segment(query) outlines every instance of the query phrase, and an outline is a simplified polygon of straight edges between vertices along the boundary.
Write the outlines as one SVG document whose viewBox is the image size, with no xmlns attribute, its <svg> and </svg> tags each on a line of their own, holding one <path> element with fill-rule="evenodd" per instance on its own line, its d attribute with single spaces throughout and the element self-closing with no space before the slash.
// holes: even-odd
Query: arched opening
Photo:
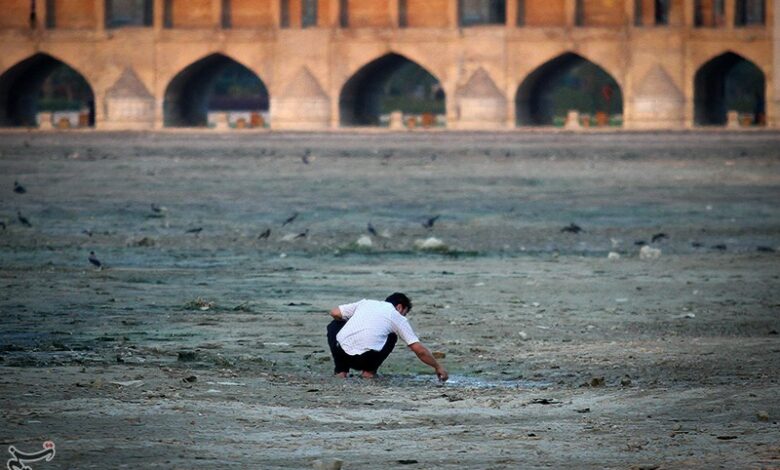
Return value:
<svg viewBox="0 0 780 470">
<path fill-rule="evenodd" d="M 218 122 L 223 122 L 232 126 L 263 127 L 268 121 L 269 99 L 267 88 L 260 78 L 249 69 L 230 58 L 221 54 L 212 54 L 187 67 L 173 78 L 166 90 L 164 101 L 164 121 L 166 126 L 177 127 L 189 127 L 208 126 Z"/>
<path fill-rule="evenodd" d="M 5 127 L 22 126 L 36 127 L 39 122 L 38 113 L 51 113 L 51 123 L 59 127 L 81 127 L 94 126 L 95 119 L 94 110 L 94 95 L 92 89 L 83 76 L 63 62 L 47 54 L 39 53 L 17 64 L 0 76 L 0 125 Z"/>
<path fill-rule="evenodd" d="M 765 78 L 763 72 L 752 62 L 736 54 L 729 52 L 716 57 L 705 64 L 696 72 L 694 85 L 695 121 L 696 125 L 726 125 L 728 111 L 735 111 L 742 125 L 766 125 L 765 100 Z"/>
<path fill-rule="evenodd" d="M 623 98 L 621 90 L 615 79 L 599 66 L 574 53 L 567 53 L 545 63 L 529 75 L 519 87 L 516 97 L 516 118 L 518 125 L 529 126 L 563 126 L 569 110 L 579 111 L 583 125 L 613 126 L 622 125 Z"/>
<path fill-rule="evenodd" d="M 390 53 L 364 66 L 347 81 L 341 91 L 339 105 L 342 126 L 377 126 L 390 124 L 390 114 L 399 110 L 403 115 L 403 122 L 409 125 L 422 125 L 426 127 L 444 125 L 445 107 L 445 93 L 438 79 L 416 63 L 398 54 Z"/>
</svg>

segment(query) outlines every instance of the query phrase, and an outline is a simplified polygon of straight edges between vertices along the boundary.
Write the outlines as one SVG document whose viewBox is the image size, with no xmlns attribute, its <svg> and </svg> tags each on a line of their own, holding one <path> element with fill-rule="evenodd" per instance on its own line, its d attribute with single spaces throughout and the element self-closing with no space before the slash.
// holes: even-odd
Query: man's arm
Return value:
<svg viewBox="0 0 780 470">
<path fill-rule="evenodd" d="M 340 307 L 335 307 L 330 311 L 330 315 L 336 320 L 343 320 L 342 314 L 339 308 Z"/>
<path fill-rule="evenodd" d="M 428 349 L 419 342 L 414 343 L 409 345 L 409 347 L 417 356 L 422 362 L 434 368 L 440 381 L 446 381 L 448 378 L 448 374 L 445 368 L 439 364 L 437 360 L 433 356 Z"/>
</svg>

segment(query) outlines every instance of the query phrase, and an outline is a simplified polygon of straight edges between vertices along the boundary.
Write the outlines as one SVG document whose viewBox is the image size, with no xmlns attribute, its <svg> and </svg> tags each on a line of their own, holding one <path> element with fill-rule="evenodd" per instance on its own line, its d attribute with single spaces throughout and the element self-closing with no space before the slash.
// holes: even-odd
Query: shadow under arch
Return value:
<svg viewBox="0 0 780 470">
<path fill-rule="evenodd" d="M 164 125 L 171 127 L 189 127 L 208 126 L 208 111 L 252 111 L 267 112 L 269 108 L 269 97 L 267 88 L 261 79 L 248 68 L 231 58 L 219 53 L 214 53 L 191 64 L 178 73 L 169 83 L 164 94 Z"/>
<path fill-rule="evenodd" d="M 610 74 L 601 67 L 576 53 L 567 52 L 552 59 L 538 67 L 525 78 L 518 88 L 515 100 L 516 104 L 516 123 L 522 126 L 538 126 L 561 125 L 569 110 L 577 110 L 583 114 L 595 115 L 602 112 L 613 124 L 622 119 L 623 99 L 622 92 L 618 83 Z"/>
<path fill-rule="evenodd" d="M 765 75 L 753 62 L 733 52 L 726 52 L 708 61 L 697 70 L 694 80 L 694 120 L 696 125 L 725 125 L 727 121 L 727 113 L 732 110 L 748 116 L 752 125 L 762 125 L 766 123 L 765 106 Z"/>
<path fill-rule="evenodd" d="M 71 111 L 80 113 L 87 112 L 87 121 L 80 124 L 91 126 L 95 124 L 95 103 L 93 90 L 83 75 L 59 59 L 44 53 L 37 53 L 13 66 L 0 76 L 0 127 L 38 126 L 37 113 L 43 111 Z"/>
<path fill-rule="evenodd" d="M 366 64 L 350 77 L 342 88 L 339 98 L 340 122 L 341 126 L 380 126 L 380 116 L 396 110 L 406 114 L 416 114 L 445 115 L 445 93 L 439 80 L 419 64 L 397 53 L 389 53 Z"/>
</svg>

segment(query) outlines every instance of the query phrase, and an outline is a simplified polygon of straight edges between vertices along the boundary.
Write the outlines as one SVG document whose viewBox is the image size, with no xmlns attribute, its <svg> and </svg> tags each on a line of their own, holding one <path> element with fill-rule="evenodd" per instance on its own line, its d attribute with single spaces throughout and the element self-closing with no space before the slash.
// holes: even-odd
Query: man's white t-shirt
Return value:
<svg viewBox="0 0 780 470">
<path fill-rule="evenodd" d="M 388 302 L 364 299 L 357 302 L 338 306 L 342 316 L 347 322 L 338 333 L 336 339 L 343 350 L 350 355 L 358 355 L 371 350 L 379 351 L 383 348 L 390 333 L 394 333 L 408 345 L 419 342 L 418 338 L 411 327 L 407 319 L 398 312 L 392 304 Z"/>
</svg>

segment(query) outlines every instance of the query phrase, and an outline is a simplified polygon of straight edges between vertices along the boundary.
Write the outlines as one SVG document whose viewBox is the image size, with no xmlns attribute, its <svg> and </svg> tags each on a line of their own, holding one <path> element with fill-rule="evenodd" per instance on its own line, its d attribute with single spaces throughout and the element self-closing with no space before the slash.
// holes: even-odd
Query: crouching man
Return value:
<svg viewBox="0 0 780 470">
<path fill-rule="evenodd" d="M 333 308 L 329 314 L 335 319 L 327 326 L 328 341 L 335 366 L 335 375 L 345 378 L 351 369 L 360 370 L 364 378 L 373 378 L 380 366 L 393 350 L 399 336 L 422 362 L 433 368 L 441 381 L 445 381 L 449 378 L 446 369 L 436 360 L 428 349 L 422 345 L 406 318 L 412 307 L 410 299 L 403 293 L 394 293 L 383 301 L 365 299 Z"/>
</svg>

